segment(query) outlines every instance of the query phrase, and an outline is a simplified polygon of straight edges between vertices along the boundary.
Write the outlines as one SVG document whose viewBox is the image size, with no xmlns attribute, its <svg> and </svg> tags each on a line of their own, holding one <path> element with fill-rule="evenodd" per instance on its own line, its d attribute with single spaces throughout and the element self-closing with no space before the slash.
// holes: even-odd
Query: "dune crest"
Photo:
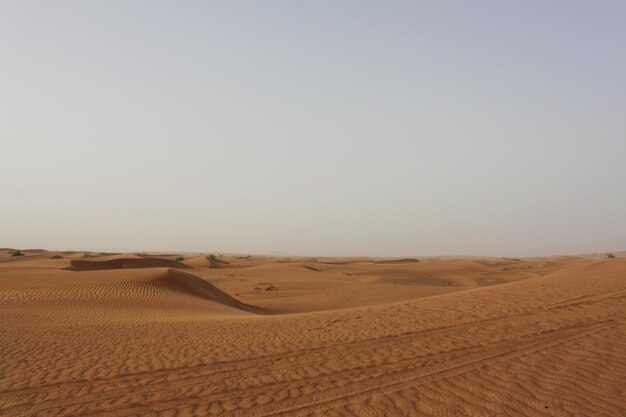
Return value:
<svg viewBox="0 0 626 417">
<path fill-rule="evenodd" d="M 168 286 L 175 290 L 187 293 L 194 296 L 203 298 L 240 310 L 256 314 L 272 314 L 275 312 L 270 309 L 253 306 L 241 302 L 225 292 L 219 289 L 205 280 L 197 276 L 187 272 L 175 269 L 169 269 L 166 276 L 163 278 Z"/>
</svg>

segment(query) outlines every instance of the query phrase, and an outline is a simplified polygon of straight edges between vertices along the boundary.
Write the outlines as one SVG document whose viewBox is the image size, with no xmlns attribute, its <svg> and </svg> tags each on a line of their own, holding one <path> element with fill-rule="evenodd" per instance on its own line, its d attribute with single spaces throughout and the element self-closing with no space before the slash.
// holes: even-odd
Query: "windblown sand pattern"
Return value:
<svg viewBox="0 0 626 417">
<path fill-rule="evenodd" d="M 31 252 L 18 259 L 0 253 L 0 415 L 7 416 L 570 416 L 625 416 L 626 402 L 626 258 L 596 259 L 565 257 L 527 260 L 509 259 L 473 259 L 397 260 L 224 257 L 220 268 L 213 268 L 205 257 L 186 258 L 178 268 L 170 266 L 171 259 L 118 254 L 82 260 L 82 253 Z M 274 287 L 273 291 L 254 290 L 262 283 Z"/>
</svg>

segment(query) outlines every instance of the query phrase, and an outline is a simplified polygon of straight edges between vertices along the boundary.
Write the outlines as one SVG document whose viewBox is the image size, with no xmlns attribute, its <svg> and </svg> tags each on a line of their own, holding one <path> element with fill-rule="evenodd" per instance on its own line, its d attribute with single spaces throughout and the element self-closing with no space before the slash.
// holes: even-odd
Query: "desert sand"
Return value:
<svg viewBox="0 0 626 417">
<path fill-rule="evenodd" d="M 200 254 L 124 254 L 27 250 L 17 258 L 4 248 L 0 253 L 0 416 L 555 416 L 625 416 L 626 404 L 626 254 L 620 252 L 614 260 L 596 255 L 523 259 L 501 258 L 415 258 L 402 259 L 273 257 L 232 255 L 208 258 Z"/>
</svg>

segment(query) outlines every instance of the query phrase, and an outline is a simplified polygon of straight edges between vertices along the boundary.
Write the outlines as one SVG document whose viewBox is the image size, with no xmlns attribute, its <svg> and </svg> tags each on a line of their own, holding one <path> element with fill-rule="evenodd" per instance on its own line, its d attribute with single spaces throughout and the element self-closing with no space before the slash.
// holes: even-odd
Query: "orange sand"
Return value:
<svg viewBox="0 0 626 417">
<path fill-rule="evenodd" d="M 521 416 L 625 416 L 626 401 L 626 258 L 602 259 L 598 256 L 519 259 L 332 259 L 225 256 L 212 265 L 204 256 L 187 257 L 177 266 L 174 254 L 159 255 L 29 251 L 22 257 L 10 257 L 8 251 L 0 249 L 0 416 Z"/>
</svg>

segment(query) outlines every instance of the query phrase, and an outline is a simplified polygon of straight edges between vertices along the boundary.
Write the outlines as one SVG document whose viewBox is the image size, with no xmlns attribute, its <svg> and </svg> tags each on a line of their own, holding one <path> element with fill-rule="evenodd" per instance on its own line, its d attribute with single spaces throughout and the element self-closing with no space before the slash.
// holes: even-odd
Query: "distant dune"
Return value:
<svg viewBox="0 0 626 417">
<path fill-rule="evenodd" d="M 111 269 L 145 268 L 160 268 L 164 267 L 171 268 L 189 268 L 181 262 L 168 259 L 151 257 L 149 258 L 119 258 L 108 260 L 88 260 L 76 259 L 71 261 L 71 267 L 68 269 L 80 271 Z"/>
<path fill-rule="evenodd" d="M 163 257 L 90 252 L 89 260 L 81 257 L 88 252 L 40 252 L 14 258 L 7 249 L 0 253 L 0 416 L 359 416 L 514 416 L 622 416 L 626 406 L 626 258 L 602 259 L 596 256 L 533 258 L 394 259 L 338 258 L 220 257 L 190 256 L 183 262 Z"/>
</svg>

